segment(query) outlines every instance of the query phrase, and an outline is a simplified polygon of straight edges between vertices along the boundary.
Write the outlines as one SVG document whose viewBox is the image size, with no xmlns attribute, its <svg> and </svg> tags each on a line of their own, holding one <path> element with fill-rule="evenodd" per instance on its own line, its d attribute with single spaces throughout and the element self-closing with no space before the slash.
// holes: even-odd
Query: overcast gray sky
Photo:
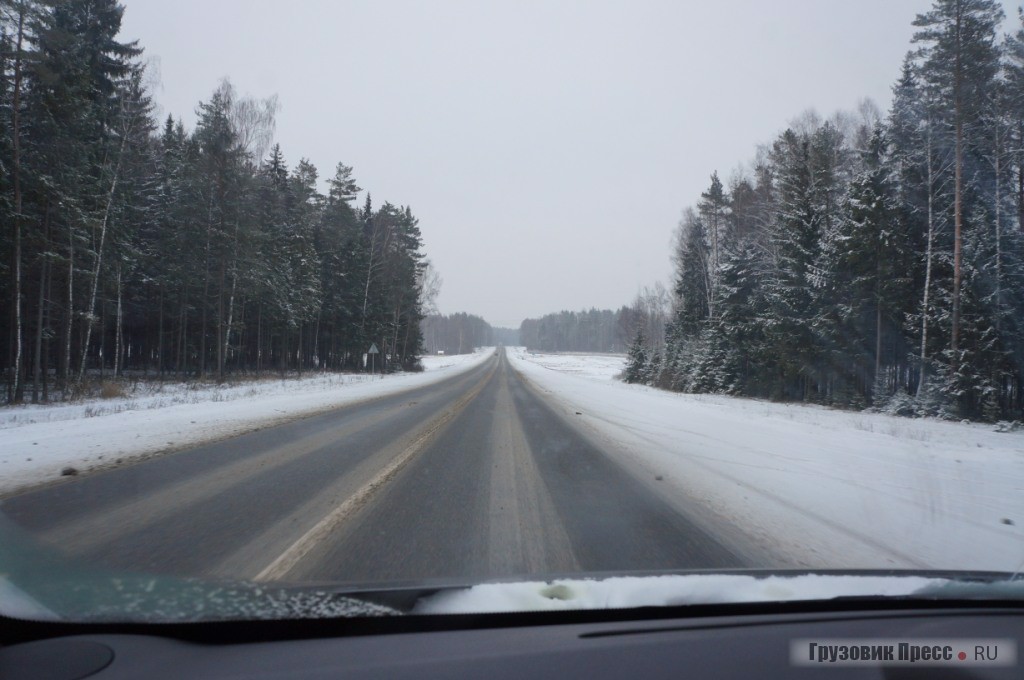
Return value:
<svg viewBox="0 0 1024 680">
<path fill-rule="evenodd" d="M 725 179 L 801 112 L 812 107 L 827 116 L 869 97 L 885 110 L 913 31 L 912 19 L 930 6 L 930 0 L 534 1 L 479 1 L 287 0 L 122 0 L 126 7 L 122 37 L 138 40 L 158 65 L 161 83 L 153 93 L 163 115 L 182 116 L 191 129 L 195 108 L 227 75 L 241 94 L 281 97 L 276 136 L 291 167 L 305 156 L 327 177 L 339 160 L 353 166 L 360 185 L 379 203 L 409 204 L 419 218 L 426 251 L 444 279 L 439 305 L 443 313 L 470 311 L 497 325 L 517 327 L 522 319 L 564 309 L 615 307 L 629 303 L 641 285 L 670 281 L 669 243 L 683 207 L 695 203 L 714 169 Z M 1016 25 L 1015 3 L 1007 2 L 1008 26 Z"/>
</svg>

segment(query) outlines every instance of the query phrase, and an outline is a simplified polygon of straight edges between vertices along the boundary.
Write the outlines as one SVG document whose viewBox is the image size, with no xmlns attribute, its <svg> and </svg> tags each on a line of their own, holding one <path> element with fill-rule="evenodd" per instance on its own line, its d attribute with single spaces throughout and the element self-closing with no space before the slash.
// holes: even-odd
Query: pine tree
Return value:
<svg viewBox="0 0 1024 680">
<path fill-rule="evenodd" d="M 698 206 L 701 222 L 705 227 L 707 243 L 706 274 L 707 315 L 708 319 L 715 319 L 719 295 L 720 264 L 723 250 L 729 235 L 726 229 L 728 217 L 728 199 L 716 172 L 711 175 L 711 183 L 709 189 L 701 195 L 701 200 Z"/>
<path fill-rule="evenodd" d="M 935 88 L 945 106 L 944 121 L 952 129 L 954 141 L 954 201 L 953 212 L 954 232 L 952 297 L 950 347 L 955 362 L 959 346 L 961 310 L 962 256 L 964 216 L 970 208 L 964 205 L 966 153 L 975 142 L 982 107 L 992 94 L 993 81 L 998 71 L 999 56 L 995 41 L 996 31 L 1003 17 L 1001 6 L 992 0 L 935 0 L 930 11 L 919 15 L 913 24 L 920 29 L 914 36 L 914 42 L 925 43 L 922 52 L 922 73 L 927 82 Z"/>
<path fill-rule="evenodd" d="M 638 327 L 628 351 L 624 379 L 628 383 L 643 383 L 647 376 L 648 358 L 646 345 L 646 341 L 642 327 Z"/>
<path fill-rule="evenodd" d="M 323 332 L 317 335 L 322 345 L 316 350 L 327 368 L 355 367 L 355 358 L 360 352 L 352 331 L 359 326 L 358 314 L 359 304 L 357 280 L 359 244 L 361 235 L 356 215 L 351 204 L 360 190 L 352 175 L 352 168 L 340 163 L 336 167 L 335 175 L 329 182 L 329 192 L 323 207 L 315 239 L 321 269 L 320 274 L 322 296 Z"/>
</svg>

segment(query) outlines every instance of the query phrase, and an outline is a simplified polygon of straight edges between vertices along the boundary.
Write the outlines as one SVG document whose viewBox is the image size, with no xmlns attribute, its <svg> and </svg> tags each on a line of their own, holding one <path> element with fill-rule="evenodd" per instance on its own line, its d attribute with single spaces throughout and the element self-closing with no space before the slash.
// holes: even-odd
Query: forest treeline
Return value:
<svg viewBox="0 0 1024 680">
<path fill-rule="evenodd" d="M 520 343 L 531 350 L 550 352 L 568 351 L 585 352 L 625 352 L 633 330 L 636 326 L 630 307 L 624 307 L 618 310 L 601 310 L 593 309 L 577 312 L 565 311 L 549 314 L 536 319 L 525 319 L 519 328 Z"/>
<path fill-rule="evenodd" d="M 653 286 L 645 286 L 636 295 L 631 305 L 621 307 L 617 310 L 599 310 L 594 308 L 577 312 L 565 311 L 545 315 L 539 318 L 523 320 L 519 330 L 519 343 L 531 350 L 546 352 L 580 352 L 625 353 L 636 333 L 642 335 L 647 353 L 661 351 L 664 343 L 666 327 L 671 307 L 671 293 L 660 283 Z"/>
<path fill-rule="evenodd" d="M 464 354 L 471 353 L 482 347 L 501 345 L 518 345 L 518 332 L 513 329 L 493 327 L 481 317 L 466 313 L 458 313 L 450 315 L 431 314 L 424 317 L 421 326 L 427 354 L 436 354 L 440 352 L 447 354 Z"/>
<path fill-rule="evenodd" d="M 427 268 L 416 218 L 409 208 L 388 203 L 355 205 L 359 189 L 350 167 L 338 162 L 321 194 L 318 169 L 304 158 L 290 166 L 278 145 L 271 146 L 277 101 L 240 97 L 226 80 L 198 107 L 196 128 L 187 131 L 179 117 L 155 121 L 139 44 L 118 41 L 123 8 L 114 0 L 0 0 L 0 221 L 3 225 L 1 303 L 5 331 L 0 338 L 8 402 L 39 401 L 73 394 L 96 372 L 224 378 L 229 372 L 364 369 L 364 353 L 375 343 L 388 370 L 416 368 L 422 348 L 423 281 Z"/>
<path fill-rule="evenodd" d="M 687 392 L 715 392 L 856 407 L 876 407 L 896 413 L 979 419 L 1021 418 L 1024 336 L 1024 30 L 1001 38 L 1002 10 L 990 0 L 938 0 L 914 21 L 916 32 L 894 91 L 892 107 L 883 117 L 867 102 L 856 115 L 839 115 L 828 121 L 806 114 L 757 153 L 749 171 L 724 184 L 715 173 L 694 207 L 685 211 L 678 233 L 672 313 L 663 348 L 652 347 L 642 331 L 635 331 L 626 378 Z"/>
</svg>

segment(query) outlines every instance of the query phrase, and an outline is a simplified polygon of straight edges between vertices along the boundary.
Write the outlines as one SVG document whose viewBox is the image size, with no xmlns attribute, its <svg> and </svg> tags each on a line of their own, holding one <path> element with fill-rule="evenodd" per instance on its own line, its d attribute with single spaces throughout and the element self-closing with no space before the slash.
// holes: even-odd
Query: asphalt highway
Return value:
<svg viewBox="0 0 1024 680">
<path fill-rule="evenodd" d="M 81 477 L 5 499 L 0 511 L 38 540 L 77 562 L 122 571 L 274 581 L 354 584 L 416 582 L 432 579 L 468 581 L 567 574 L 745 567 L 744 558 L 655 493 L 610 452 L 604 450 L 517 372 L 501 350 L 473 369 L 437 383 L 216 443 Z"/>
</svg>

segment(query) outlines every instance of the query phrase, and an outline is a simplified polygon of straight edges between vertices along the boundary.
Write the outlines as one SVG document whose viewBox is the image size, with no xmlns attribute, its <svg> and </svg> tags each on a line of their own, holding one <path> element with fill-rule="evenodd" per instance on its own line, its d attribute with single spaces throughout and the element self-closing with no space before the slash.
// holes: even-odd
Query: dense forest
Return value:
<svg viewBox="0 0 1024 680">
<path fill-rule="evenodd" d="M 492 327 L 492 334 L 493 344 L 497 345 L 512 346 L 516 346 L 520 345 L 520 333 L 518 328 L 496 327 Z"/>
<path fill-rule="evenodd" d="M 642 330 L 635 332 L 627 378 L 687 392 L 717 392 L 854 407 L 874 407 L 895 413 L 992 420 L 1021 417 L 1024 347 L 1024 30 L 1001 39 L 1002 10 L 991 0 L 938 0 L 916 19 L 914 40 L 895 86 L 892 107 L 884 117 L 867 102 L 859 112 L 824 120 L 807 113 L 757 154 L 748 171 L 724 184 L 715 173 L 693 209 L 685 211 L 678 234 L 673 308 L 663 351 L 650 347 Z"/>
<path fill-rule="evenodd" d="M 546 315 L 537 319 L 525 319 L 520 327 L 520 343 L 531 350 L 550 352 L 568 351 L 585 352 L 624 352 L 636 323 L 629 307 L 618 310 L 596 310 L 575 312 L 565 311 Z"/>
<path fill-rule="evenodd" d="M 424 318 L 421 325 L 425 348 L 428 354 L 464 354 L 471 353 L 480 348 L 501 345 L 518 345 L 518 331 L 512 329 L 493 327 L 481 317 L 465 313 L 457 313 L 452 315 L 430 314 Z"/>
<path fill-rule="evenodd" d="M 240 97 L 226 80 L 198 107 L 196 129 L 186 130 L 180 119 L 155 120 L 139 44 L 118 41 L 123 9 L 115 0 L 0 0 L 0 222 L 3 226 L 0 303 L 4 329 L 0 342 L 8 403 L 45 401 L 79 392 L 94 375 L 142 374 L 224 378 L 227 374 L 252 371 L 361 370 L 371 342 L 379 348 L 386 370 L 416 368 L 422 348 L 423 279 L 427 272 L 417 220 L 408 207 L 355 201 L 360 190 L 350 168 L 339 162 L 321 194 L 318 169 L 304 159 L 290 166 L 273 138 L 277 101 Z"/>
<path fill-rule="evenodd" d="M 565 311 L 549 314 L 536 319 L 527 319 L 522 322 L 519 331 L 519 343 L 531 350 L 546 352 L 580 352 L 625 353 L 635 333 L 642 335 L 646 352 L 661 351 L 671 308 L 671 295 L 661 283 L 651 287 L 644 286 L 637 294 L 632 304 L 615 310 L 601 310 L 593 309 L 576 312 Z"/>
</svg>

